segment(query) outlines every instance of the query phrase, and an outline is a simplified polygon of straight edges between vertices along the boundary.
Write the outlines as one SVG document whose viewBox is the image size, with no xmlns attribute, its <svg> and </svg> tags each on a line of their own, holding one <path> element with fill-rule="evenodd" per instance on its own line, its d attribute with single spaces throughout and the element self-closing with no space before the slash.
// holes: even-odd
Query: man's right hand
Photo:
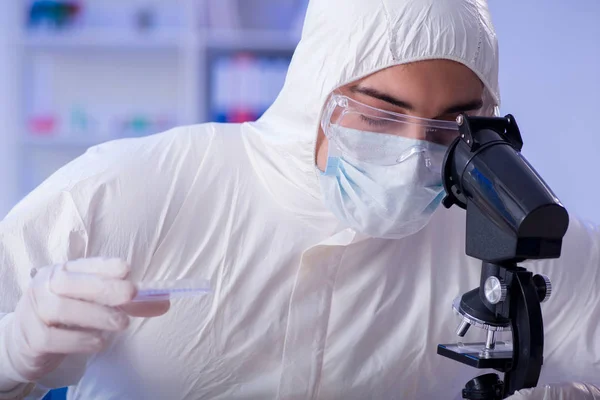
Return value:
<svg viewBox="0 0 600 400">
<path fill-rule="evenodd" d="M 149 305 L 154 310 L 144 309 L 140 312 L 139 305 L 130 312 L 127 308 L 136 294 L 136 289 L 133 283 L 127 280 L 130 269 L 126 262 L 116 259 L 93 258 L 77 260 L 61 265 L 41 268 L 33 278 L 30 285 L 19 301 L 15 310 L 1 334 L 6 336 L 4 353 L 8 356 L 8 364 L 14 370 L 8 373 L 8 378 L 21 382 L 32 382 L 38 380 L 58 367 L 65 357 L 70 354 L 87 354 L 99 352 L 105 347 L 106 332 L 117 332 L 126 329 L 129 324 L 129 315 L 155 316 L 163 314 L 168 310 L 168 303 Z"/>
</svg>

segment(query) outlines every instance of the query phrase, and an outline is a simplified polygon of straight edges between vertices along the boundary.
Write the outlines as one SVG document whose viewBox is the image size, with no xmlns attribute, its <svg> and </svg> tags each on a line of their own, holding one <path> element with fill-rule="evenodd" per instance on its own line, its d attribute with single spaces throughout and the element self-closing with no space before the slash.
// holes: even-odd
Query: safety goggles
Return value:
<svg viewBox="0 0 600 400">
<path fill-rule="evenodd" d="M 329 141 L 329 157 L 342 157 L 353 160 L 381 165 L 391 165 L 398 164 L 414 156 L 420 156 L 429 167 L 436 170 L 441 169 L 441 163 L 447 147 L 459 134 L 458 125 L 455 121 L 448 121 L 420 118 L 392 112 L 372 107 L 355 100 L 342 94 L 334 93 L 330 98 L 325 108 L 320 125 Z"/>
</svg>

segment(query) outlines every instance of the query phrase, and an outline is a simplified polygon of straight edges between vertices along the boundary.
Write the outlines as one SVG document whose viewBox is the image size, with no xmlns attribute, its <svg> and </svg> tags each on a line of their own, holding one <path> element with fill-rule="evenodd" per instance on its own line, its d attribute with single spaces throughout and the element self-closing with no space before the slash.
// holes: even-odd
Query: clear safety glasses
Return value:
<svg viewBox="0 0 600 400">
<path fill-rule="evenodd" d="M 342 94 L 333 94 L 329 100 L 323 114 L 321 123 L 323 130 L 329 141 L 329 157 L 342 157 L 354 160 L 381 165 L 391 165 L 398 164 L 418 154 L 430 168 L 441 168 L 441 163 L 447 147 L 459 134 L 458 125 L 455 121 L 448 121 L 419 118 L 375 108 L 364 104 Z"/>
</svg>

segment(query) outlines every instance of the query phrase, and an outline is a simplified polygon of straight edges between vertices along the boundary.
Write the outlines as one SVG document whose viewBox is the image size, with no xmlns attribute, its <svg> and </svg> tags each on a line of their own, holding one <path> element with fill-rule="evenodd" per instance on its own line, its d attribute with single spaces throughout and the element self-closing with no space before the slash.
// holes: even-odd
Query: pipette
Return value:
<svg viewBox="0 0 600 400">
<path fill-rule="evenodd" d="M 141 282 L 135 283 L 138 290 L 137 296 L 131 301 L 134 302 L 162 301 L 177 298 L 200 296 L 211 292 L 210 280 L 202 279 L 180 279 L 176 280 L 154 281 Z"/>
<path fill-rule="evenodd" d="M 178 298 L 199 296 L 207 294 L 211 292 L 211 288 L 210 281 L 205 279 L 177 279 L 171 280 L 137 282 L 135 285 L 138 291 L 136 296 L 131 302 L 163 301 Z M 31 279 L 38 273 L 38 268 L 32 268 L 30 272 Z"/>
</svg>

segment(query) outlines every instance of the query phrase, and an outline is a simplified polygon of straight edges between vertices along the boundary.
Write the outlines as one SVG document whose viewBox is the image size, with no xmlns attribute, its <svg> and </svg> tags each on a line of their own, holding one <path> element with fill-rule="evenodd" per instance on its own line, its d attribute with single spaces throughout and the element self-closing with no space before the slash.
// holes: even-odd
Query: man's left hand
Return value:
<svg viewBox="0 0 600 400">
<path fill-rule="evenodd" d="M 546 385 L 530 389 L 525 389 L 515 392 L 515 394 L 507 398 L 507 400 L 600 400 L 600 388 L 596 386 L 589 384 L 574 382 L 567 383 Z"/>
</svg>

